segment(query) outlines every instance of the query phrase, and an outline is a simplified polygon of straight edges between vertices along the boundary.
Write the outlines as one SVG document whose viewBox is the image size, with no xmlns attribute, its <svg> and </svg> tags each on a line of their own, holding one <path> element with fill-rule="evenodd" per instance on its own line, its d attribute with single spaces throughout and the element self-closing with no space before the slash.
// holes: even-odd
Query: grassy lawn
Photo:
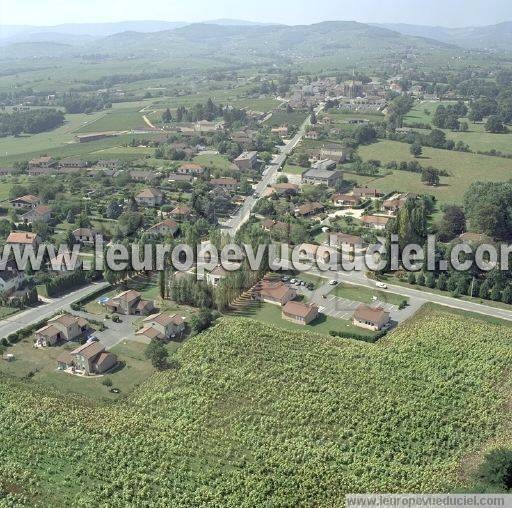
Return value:
<svg viewBox="0 0 512 508">
<path fill-rule="evenodd" d="M 90 378 L 78 377 L 57 370 L 57 358 L 63 351 L 76 349 L 78 343 L 72 343 L 57 347 L 39 349 L 33 348 L 33 338 L 29 337 L 8 349 L 8 352 L 15 355 L 15 360 L 11 362 L 1 361 L 0 366 L 1 371 L 19 378 L 29 379 L 33 382 L 55 388 L 66 393 L 78 393 L 96 399 L 117 399 L 133 390 L 135 386 L 142 382 L 154 372 L 150 362 L 144 358 L 145 344 L 131 341 L 122 343 L 112 349 L 120 361 L 120 365 L 107 375 L 113 381 L 113 386 L 121 390 L 121 394 L 112 394 L 107 387 L 102 384 L 104 377 Z"/>
<path fill-rule="evenodd" d="M 437 168 L 447 170 L 451 176 L 447 177 L 441 177 L 441 184 L 437 187 L 427 186 L 421 182 L 419 174 L 401 171 L 394 171 L 389 175 L 366 180 L 387 193 L 396 190 L 430 194 L 436 196 L 440 203 L 460 203 L 466 190 L 473 181 L 506 181 L 512 177 L 512 160 L 502 158 L 436 149 L 424 147 L 422 157 L 418 160 L 422 166 L 433 166 Z M 390 161 L 409 161 L 414 160 L 409 151 L 410 147 L 408 144 L 392 141 L 381 141 L 370 145 L 360 147 L 359 153 L 364 160 L 377 159 L 384 163 Z M 359 179 L 351 175 L 351 179 Z"/>
<path fill-rule="evenodd" d="M 13 185 L 12 180 L 13 179 L 2 179 L 0 182 L 0 202 L 9 200 L 9 193 Z"/>
<path fill-rule="evenodd" d="M 430 124 L 435 111 L 439 105 L 444 105 L 444 106 L 457 103 L 453 101 L 423 101 L 416 104 L 404 118 L 404 124 L 409 125 L 422 123 L 423 124 Z M 431 114 L 428 114 L 424 111 L 427 111 Z"/>
<path fill-rule="evenodd" d="M 260 303 L 252 305 L 243 311 L 237 311 L 236 315 L 239 316 L 252 318 L 265 324 L 273 325 L 288 330 L 308 332 L 312 332 L 324 335 L 329 335 L 329 331 L 334 330 L 340 332 L 354 333 L 363 337 L 370 337 L 374 335 L 373 333 L 356 327 L 349 321 L 336 319 L 328 316 L 322 315 L 318 317 L 315 321 L 306 326 L 298 325 L 281 318 L 281 307 L 268 303 Z"/>
<path fill-rule="evenodd" d="M 455 142 L 461 141 L 468 145 L 472 151 L 489 151 L 493 149 L 497 150 L 505 154 L 512 154 L 512 133 L 496 134 L 485 132 L 485 123 L 473 123 L 464 119 L 468 124 L 469 130 L 466 132 L 454 132 L 450 130 L 444 130 L 447 139 L 451 139 Z M 429 130 L 419 129 L 415 129 L 420 132 L 428 135 Z"/>
<path fill-rule="evenodd" d="M 297 175 L 302 175 L 302 173 L 308 168 L 303 168 L 303 167 L 287 163 L 284 165 L 283 172 L 285 173 Z"/>
<path fill-rule="evenodd" d="M 4 319 L 18 312 L 19 312 L 20 309 L 10 307 L 0 306 L 0 320 Z"/>
<path fill-rule="evenodd" d="M 194 157 L 193 161 L 206 167 L 211 169 L 228 170 L 233 170 L 237 168 L 228 158 L 220 154 L 205 154 L 203 155 L 198 155 Z"/>
<path fill-rule="evenodd" d="M 372 297 L 376 297 L 379 301 L 398 306 L 405 298 L 403 296 L 385 291 L 374 290 L 363 286 L 353 285 L 342 282 L 336 287 L 332 293 L 337 296 L 343 298 L 364 303 L 372 303 Z"/>
</svg>

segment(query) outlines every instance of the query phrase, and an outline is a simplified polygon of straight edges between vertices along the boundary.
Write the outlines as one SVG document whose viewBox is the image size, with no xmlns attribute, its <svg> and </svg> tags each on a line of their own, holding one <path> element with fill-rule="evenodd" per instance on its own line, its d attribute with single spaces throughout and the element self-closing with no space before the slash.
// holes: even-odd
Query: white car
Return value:
<svg viewBox="0 0 512 508">
<path fill-rule="evenodd" d="M 376 285 L 379 288 L 383 289 L 387 289 L 387 285 L 385 283 L 381 282 L 377 282 Z"/>
<path fill-rule="evenodd" d="M 334 280 L 330 280 L 329 283 L 329 285 L 333 285 L 333 286 L 338 284 L 338 281 Z"/>
<path fill-rule="evenodd" d="M 296 279 L 292 278 L 290 281 L 291 284 L 295 284 L 296 283 Z"/>
</svg>

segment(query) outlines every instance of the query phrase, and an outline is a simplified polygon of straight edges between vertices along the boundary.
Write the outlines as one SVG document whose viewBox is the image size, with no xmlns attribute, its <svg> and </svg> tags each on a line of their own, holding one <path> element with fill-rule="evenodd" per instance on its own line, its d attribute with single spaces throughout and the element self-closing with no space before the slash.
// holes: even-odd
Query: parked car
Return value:
<svg viewBox="0 0 512 508">
<path fill-rule="evenodd" d="M 333 286 L 338 284 L 338 281 L 334 280 L 330 280 L 329 283 L 329 285 L 333 285 Z"/>
<path fill-rule="evenodd" d="M 289 279 L 289 277 L 287 276 L 283 276 L 281 279 L 282 282 L 287 282 Z"/>
<path fill-rule="evenodd" d="M 387 289 L 387 285 L 385 283 L 381 282 L 377 282 L 376 285 L 379 288 L 383 289 Z"/>
<path fill-rule="evenodd" d="M 296 283 L 296 279 L 292 278 L 290 281 L 291 284 L 295 284 Z"/>
</svg>

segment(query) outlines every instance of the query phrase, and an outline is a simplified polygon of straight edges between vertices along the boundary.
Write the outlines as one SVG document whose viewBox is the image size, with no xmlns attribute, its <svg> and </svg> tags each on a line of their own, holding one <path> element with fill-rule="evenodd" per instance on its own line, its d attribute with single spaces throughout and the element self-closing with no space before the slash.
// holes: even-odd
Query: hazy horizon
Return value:
<svg viewBox="0 0 512 508">
<path fill-rule="evenodd" d="M 175 0 L 152 0 L 150 9 L 134 0 L 114 0 L 107 3 L 96 0 L 71 0 L 64 2 L 60 0 L 23 0 L 0 9 L 0 25 L 52 26 L 73 23 L 101 23 L 147 21 L 159 21 L 192 23 L 223 19 L 231 19 L 265 23 L 277 23 L 290 25 L 311 24 L 326 21 L 344 20 L 365 23 L 401 23 L 430 26 L 453 27 L 484 26 L 512 20 L 512 3 L 508 0 L 496 0 L 491 10 L 488 3 L 480 0 L 455 0 L 449 3 L 439 0 L 422 1 L 418 0 L 375 0 L 345 1 L 319 0 L 313 5 L 305 0 L 284 0 L 278 4 L 269 0 L 261 0 L 256 4 L 244 4 L 231 0 L 217 0 L 209 2 L 202 0 L 190 0 L 186 3 Z M 130 13 L 122 16 L 119 12 Z"/>
</svg>

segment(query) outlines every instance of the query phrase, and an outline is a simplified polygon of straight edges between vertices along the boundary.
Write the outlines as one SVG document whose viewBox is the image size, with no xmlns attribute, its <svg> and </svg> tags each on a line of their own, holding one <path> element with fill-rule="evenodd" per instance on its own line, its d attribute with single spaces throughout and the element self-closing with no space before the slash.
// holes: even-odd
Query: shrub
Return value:
<svg viewBox="0 0 512 508">
<path fill-rule="evenodd" d="M 512 491 L 512 450 L 502 449 L 496 449 L 486 455 L 483 462 L 479 467 L 475 475 L 475 480 L 480 486 L 480 490 L 489 492 L 502 491 L 508 492 Z"/>
</svg>

